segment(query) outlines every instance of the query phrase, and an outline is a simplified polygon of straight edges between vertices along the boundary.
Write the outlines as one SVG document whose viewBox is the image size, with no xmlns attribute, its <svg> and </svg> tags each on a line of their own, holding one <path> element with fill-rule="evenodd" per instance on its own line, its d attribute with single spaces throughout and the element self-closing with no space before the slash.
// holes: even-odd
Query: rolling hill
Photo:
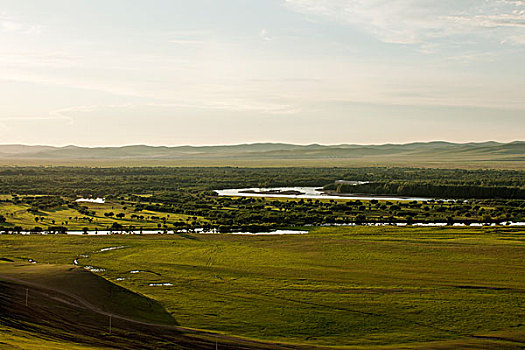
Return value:
<svg viewBox="0 0 525 350">
<path fill-rule="evenodd" d="M 129 161 L 158 161 L 173 165 L 179 162 L 196 162 L 203 165 L 212 165 L 208 162 L 219 162 L 224 165 L 231 165 L 237 162 L 280 162 L 290 162 L 298 165 L 302 162 L 310 163 L 317 162 L 323 165 L 339 165 L 345 161 L 351 163 L 397 165 L 407 163 L 432 165 L 453 164 L 492 165 L 497 163 L 512 167 L 523 167 L 525 163 L 525 141 L 517 141 L 509 143 L 486 142 L 476 143 L 455 143 L 437 141 L 424 143 L 420 142 L 403 144 L 363 145 L 344 144 L 340 145 L 298 145 L 278 143 L 264 143 L 218 146 L 179 146 L 175 147 L 136 145 L 117 147 L 88 147 L 68 146 L 62 147 L 15 145 L 0 145 L 0 160 L 3 164 L 16 165 L 23 163 L 41 164 L 80 161 L 113 161 L 117 163 Z"/>
<path fill-rule="evenodd" d="M 82 268 L 65 265 L 37 265 L 6 262 L 4 258 L 0 263 L 0 349 L 157 349 L 245 349 L 282 349 L 301 348 L 295 346 L 247 340 L 178 326 L 176 321 L 158 302 L 118 286 Z"/>
</svg>

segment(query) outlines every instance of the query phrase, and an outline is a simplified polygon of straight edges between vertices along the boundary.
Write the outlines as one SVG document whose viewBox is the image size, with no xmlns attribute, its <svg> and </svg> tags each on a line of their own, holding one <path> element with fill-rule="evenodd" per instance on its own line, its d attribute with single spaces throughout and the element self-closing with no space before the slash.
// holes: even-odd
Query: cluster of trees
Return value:
<svg viewBox="0 0 525 350">
<path fill-rule="evenodd" d="M 484 198 L 517 199 L 525 199 L 525 187 L 497 186 L 480 186 L 465 184 L 437 184 L 426 182 L 391 181 L 389 182 L 378 182 L 354 185 L 347 185 L 343 184 L 336 186 L 329 186 L 328 188 L 335 188 L 337 193 L 360 193 L 365 194 L 388 195 L 413 196 L 447 198 L 461 199 Z"/>
<path fill-rule="evenodd" d="M 31 196 L 19 196 L 15 194 L 12 201 L 16 204 L 22 203 L 30 205 L 33 212 L 37 212 L 41 210 L 45 210 L 54 209 L 65 205 L 66 201 L 62 197 L 55 195 Z"/>
</svg>

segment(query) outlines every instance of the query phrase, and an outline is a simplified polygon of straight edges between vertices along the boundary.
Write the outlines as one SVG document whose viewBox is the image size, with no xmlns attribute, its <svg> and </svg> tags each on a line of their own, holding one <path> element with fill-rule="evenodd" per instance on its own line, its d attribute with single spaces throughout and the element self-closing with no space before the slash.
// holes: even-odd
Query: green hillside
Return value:
<svg viewBox="0 0 525 350">
<path fill-rule="evenodd" d="M 269 343 L 265 344 L 177 326 L 175 319 L 157 302 L 140 294 L 132 292 L 82 268 L 66 265 L 33 264 L 12 262 L 18 260 L 3 257 L 0 261 L 0 349 L 189 349 L 215 349 L 216 345 L 223 349 L 290 349 Z"/>
</svg>

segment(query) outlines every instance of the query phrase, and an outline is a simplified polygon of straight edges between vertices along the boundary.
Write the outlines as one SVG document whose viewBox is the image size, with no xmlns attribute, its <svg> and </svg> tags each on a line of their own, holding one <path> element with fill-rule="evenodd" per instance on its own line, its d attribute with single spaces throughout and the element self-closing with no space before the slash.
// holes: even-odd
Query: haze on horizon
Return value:
<svg viewBox="0 0 525 350">
<path fill-rule="evenodd" d="M 455 1 L 407 0 L 277 0 L 257 1 L 235 0 L 158 0 L 154 2 L 135 0 L 0 0 L 0 144 L 27 144 L 101 146 L 140 144 L 173 146 L 278 142 L 301 144 L 377 144 L 440 140 L 456 142 L 524 140 L 525 119 L 525 0 L 459 0 Z"/>
</svg>

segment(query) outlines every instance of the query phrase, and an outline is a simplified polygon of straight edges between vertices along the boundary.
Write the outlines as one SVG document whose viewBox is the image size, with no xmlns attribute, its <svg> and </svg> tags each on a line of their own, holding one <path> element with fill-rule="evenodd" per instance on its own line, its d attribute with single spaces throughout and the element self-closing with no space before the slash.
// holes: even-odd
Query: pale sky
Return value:
<svg viewBox="0 0 525 350">
<path fill-rule="evenodd" d="M 438 140 L 462 142 L 491 140 L 508 141 L 525 140 L 525 0 L 97 0 L 0 0 L 0 144 L 10 143 L 93 146 L 138 144 L 161 145 L 199 145 L 273 142 L 337 144 L 342 143 L 372 144 Z"/>
</svg>

